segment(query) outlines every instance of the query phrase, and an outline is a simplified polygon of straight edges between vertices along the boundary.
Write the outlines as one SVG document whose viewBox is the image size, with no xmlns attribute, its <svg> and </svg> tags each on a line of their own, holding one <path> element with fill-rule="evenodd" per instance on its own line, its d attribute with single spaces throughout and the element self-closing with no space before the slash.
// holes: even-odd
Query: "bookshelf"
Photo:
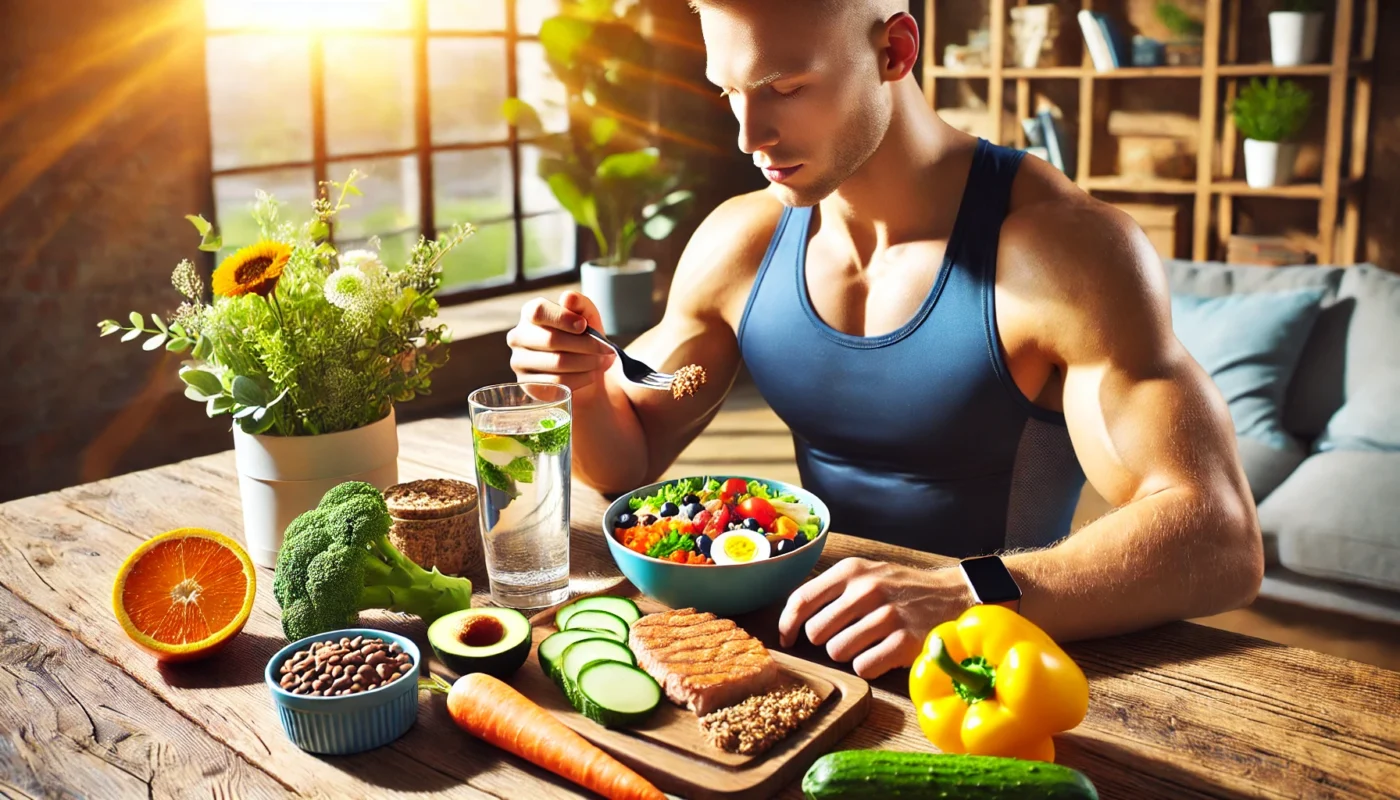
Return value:
<svg viewBox="0 0 1400 800">
<path fill-rule="evenodd" d="M 1325 63 L 1280 67 L 1267 63 L 1239 63 L 1242 0 L 1205 0 L 1202 64 L 1198 66 L 1125 67 L 1103 73 L 1095 70 L 1084 46 L 1079 66 L 1012 67 L 1005 64 L 1009 7 L 1028 5 L 1028 0 L 988 0 L 990 50 L 986 67 L 954 70 L 941 65 L 936 39 L 939 5 L 956 0 L 925 0 L 924 11 L 923 87 L 927 101 L 935 105 L 939 80 L 986 80 L 991 141 L 1025 147 L 1025 135 L 1018 124 L 1009 131 L 1004 121 L 1008 84 L 1013 89 L 1016 121 L 1032 115 L 1030 81 L 1061 80 L 1078 82 L 1077 183 L 1085 191 L 1193 197 L 1189 257 L 1202 261 L 1221 254 L 1234 229 L 1236 197 L 1265 197 L 1316 202 L 1318 208 L 1316 233 L 1311 248 L 1320 264 L 1355 264 L 1360 239 L 1361 193 L 1357 189 L 1365 180 L 1373 83 L 1372 71 L 1379 0 L 1336 0 L 1332 12 L 1332 41 L 1323 45 L 1330 58 Z M 1199 94 L 1198 115 L 1199 139 L 1194 180 L 1091 174 L 1097 125 L 1107 115 L 1109 95 L 1102 82 L 1148 80 L 1194 81 Z M 1235 178 L 1239 140 L 1226 106 L 1235 99 L 1241 80 L 1270 76 L 1326 79 L 1326 91 L 1315 93 L 1314 112 L 1325 116 L 1320 173 L 1317 180 L 1258 190 Z M 1061 24 L 1077 30 L 1071 12 Z M 1081 8 L 1093 10 L 1093 0 L 1080 0 Z M 1249 32 L 1249 36 L 1268 36 L 1267 30 Z"/>
</svg>

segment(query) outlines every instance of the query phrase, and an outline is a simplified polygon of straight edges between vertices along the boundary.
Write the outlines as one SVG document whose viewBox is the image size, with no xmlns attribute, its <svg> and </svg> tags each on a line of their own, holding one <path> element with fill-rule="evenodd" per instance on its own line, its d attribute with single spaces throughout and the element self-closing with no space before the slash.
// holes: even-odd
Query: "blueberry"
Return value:
<svg viewBox="0 0 1400 800">
<path fill-rule="evenodd" d="M 791 540 L 795 547 L 800 547 L 806 544 L 809 540 L 805 534 L 799 532 L 793 536 Z"/>
<path fill-rule="evenodd" d="M 746 529 L 757 532 L 761 532 L 764 529 L 757 519 L 751 517 L 743 520 L 742 525 Z"/>
<path fill-rule="evenodd" d="M 663 518 L 676 516 L 680 511 L 678 506 L 674 503 L 666 502 L 661 507 L 659 511 L 659 516 Z"/>
<path fill-rule="evenodd" d="M 694 539 L 697 551 L 701 554 L 707 557 L 710 555 L 711 547 L 713 542 L 712 537 L 702 534 Z"/>
<path fill-rule="evenodd" d="M 657 520 L 656 516 L 649 514 L 645 514 L 638 518 L 638 525 L 647 526 L 654 524 Z"/>
<path fill-rule="evenodd" d="M 700 502 L 699 497 L 695 494 L 691 493 L 684 496 L 681 501 L 681 505 L 683 506 L 691 504 L 697 504 Z"/>
<path fill-rule="evenodd" d="M 629 529 L 635 526 L 638 521 L 636 516 L 631 513 L 623 513 L 617 520 L 616 527 L 624 529 Z"/>
<path fill-rule="evenodd" d="M 681 510 L 685 517 L 692 520 L 704 511 L 704 506 L 697 502 L 685 503 Z"/>
<path fill-rule="evenodd" d="M 782 539 L 778 541 L 776 549 L 776 555 L 783 555 L 793 551 L 801 545 L 796 543 L 794 539 Z"/>
</svg>

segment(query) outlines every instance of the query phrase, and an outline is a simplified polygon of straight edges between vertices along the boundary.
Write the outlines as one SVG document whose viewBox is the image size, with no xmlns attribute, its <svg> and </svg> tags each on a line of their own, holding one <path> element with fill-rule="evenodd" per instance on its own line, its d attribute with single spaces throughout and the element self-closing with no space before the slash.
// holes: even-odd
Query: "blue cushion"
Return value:
<svg viewBox="0 0 1400 800">
<path fill-rule="evenodd" d="M 1237 435 L 1254 439 L 1277 449 L 1293 449 L 1299 445 L 1284 429 L 1281 421 L 1283 401 L 1289 384 L 1318 313 L 1326 289 L 1317 287 L 1280 292 L 1261 292 L 1208 298 L 1181 294 L 1172 295 L 1173 326 L 1179 340 L 1214 380 L 1227 401 Z"/>
</svg>

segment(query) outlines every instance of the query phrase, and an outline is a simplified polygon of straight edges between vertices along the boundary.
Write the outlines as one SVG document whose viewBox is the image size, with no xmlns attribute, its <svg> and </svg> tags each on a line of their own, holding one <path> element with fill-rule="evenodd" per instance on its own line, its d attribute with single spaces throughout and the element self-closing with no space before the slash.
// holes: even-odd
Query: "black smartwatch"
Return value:
<svg viewBox="0 0 1400 800">
<path fill-rule="evenodd" d="M 1000 557 L 993 555 L 963 559 L 959 565 L 965 580 L 978 604 L 999 605 L 1019 612 L 1022 592 Z"/>
</svg>

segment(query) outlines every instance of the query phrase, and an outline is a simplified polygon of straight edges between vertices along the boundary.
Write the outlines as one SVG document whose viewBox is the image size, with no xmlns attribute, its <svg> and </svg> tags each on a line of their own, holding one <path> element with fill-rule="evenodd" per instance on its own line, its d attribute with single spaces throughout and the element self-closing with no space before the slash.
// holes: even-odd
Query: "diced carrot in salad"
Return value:
<svg viewBox="0 0 1400 800">
<path fill-rule="evenodd" d="M 688 479 L 665 484 L 651 497 L 632 497 L 629 510 L 617 519 L 614 535 L 623 546 L 647 556 L 682 564 L 715 565 L 714 542 L 724 536 L 720 563 L 735 563 L 725 543 L 732 539 L 749 539 L 734 552 L 743 553 L 742 561 L 785 554 L 798 549 L 819 535 L 822 521 L 795 496 L 782 494 L 763 482 L 732 478 L 723 481 Z"/>
</svg>

